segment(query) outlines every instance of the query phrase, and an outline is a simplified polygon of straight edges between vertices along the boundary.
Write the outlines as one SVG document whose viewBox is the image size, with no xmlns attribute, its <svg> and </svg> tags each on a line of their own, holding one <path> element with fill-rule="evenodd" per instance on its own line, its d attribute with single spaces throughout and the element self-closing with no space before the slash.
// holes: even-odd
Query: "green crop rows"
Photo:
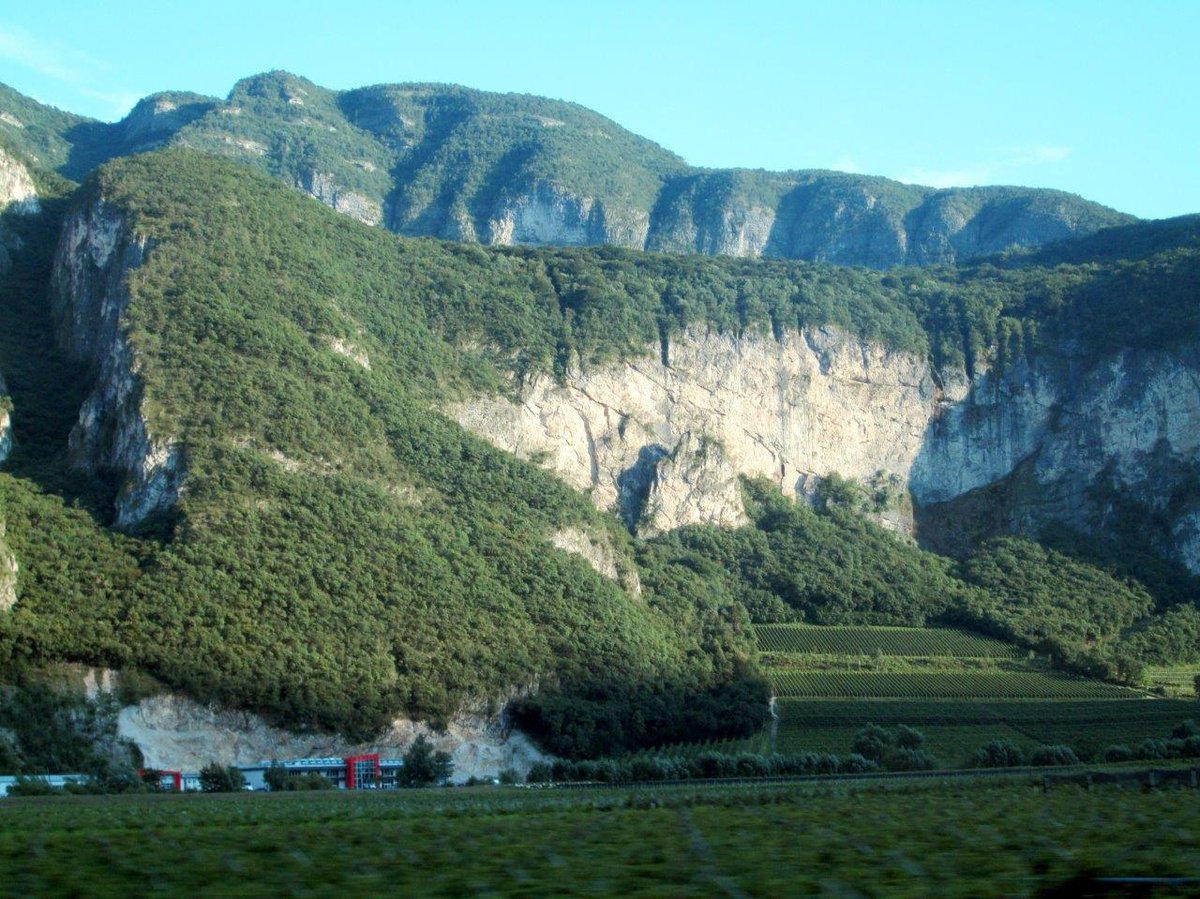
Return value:
<svg viewBox="0 0 1200 899">
<path fill-rule="evenodd" d="M 869 723 L 884 725 L 906 724 L 920 729 L 926 738 L 925 748 L 944 766 L 966 765 L 976 749 L 991 740 L 1004 740 L 1029 748 L 1043 743 L 1071 745 L 1082 757 L 1099 758 L 1109 746 L 1125 745 L 1135 749 L 1146 740 L 1166 738 L 1183 719 L 1200 718 L 1200 703 L 1152 699 L 1137 691 L 1040 668 L 1036 662 L 1021 661 L 1022 651 L 1009 644 L 957 629 L 762 624 L 754 626 L 759 647 L 766 653 L 766 672 L 777 696 L 774 727 L 768 731 L 769 751 L 784 753 L 808 751 L 839 753 L 849 752 L 856 732 Z M 893 661 L 871 661 L 877 655 Z"/>
<path fill-rule="evenodd" d="M 942 671 L 920 672 L 830 671 L 782 671 L 772 673 L 771 679 L 777 695 L 793 697 L 1004 699 L 1056 699 L 1123 698 L 1134 695 L 1127 689 L 1100 682 L 1056 674 L 1030 671 Z"/>
<path fill-rule="evenodd" d="M 1188 701 L 1139 699 L 1115 700 L 1004 701 L 906 700 L 850 700 L 778 699 L 775 708 L 778 719 L 774 749 L 779 752 L 818 751 L 847 751 L 854 733 L 868 722 L 886 726 L 902 723 L 919 728 L 926 735 L 930 750 L 947 763 L 958 763 L 963 755 L 992 739 L 1008 739 L 1017 742 L 1069 744 L 1084 756 L 1102 752 L 1106 747 L 1121 744 L 1136 748 L 1143 740 L 1167 738 L 1175 726 L 1185 719 L 1200 717 L 1198 703 Z"/>
<path fill-rule="evenodd" d="M 1021 723 L 1055 721 L 1068 725 L 1092 722 L 1135 722 L 1141 724 L 1164 726 L 1189 718 L 1200 717 L 1200 704 L 1190 701 L 1137 699 L 1111 700 L 1024 701 L 886 700 L 830 700 L 781 698 L 775 704 L 776 713 L 785 721 L 802 721 L 810 724 L 839 725 L 870 721 L 884 725 L 906 723 L 916 726 L 943 724 L 969 724 L 1002 721 Z"/>
<path fill-rule="evenodd" d="M 982 658 L 1014 658 L 1022 654 L 1018 647 L 1000 641 L 956 629 L 844 626 L 822 626 L 787 624 L 761 624 L 754 627 L 760 649 L 771 652 L 824 654 L 905 656 L 912 657 L 943 656 Z"/>
<path fill-rule="evenodd" d="M 980 723 L 925 726 L 920 729 L 926 740 L 924 747 L 936 757 L 941 765 L 957 766 L 964 763 L 977 748 L 991 740 L 1006 740 L 1028 748 L 1040 743 L 1011 725 L 1003 723 Z M 822 752 L 844 754 L 850 751 L 855 736 L 866 722 L 860 724 L 831 726 L 823 725 L 808 726 L 803 724 L 791 725 L 787 722 L 780 722 L 772 751 L 783 754 L 795 754 L 803 752 Z"/>
</svg>

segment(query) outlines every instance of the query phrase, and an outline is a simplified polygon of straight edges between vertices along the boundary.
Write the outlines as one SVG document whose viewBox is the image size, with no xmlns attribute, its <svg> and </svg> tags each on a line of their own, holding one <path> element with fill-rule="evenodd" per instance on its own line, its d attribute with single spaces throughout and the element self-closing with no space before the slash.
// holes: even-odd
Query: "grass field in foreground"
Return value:
<svg viewBox="0 0 1200 899">
<path fill-rule="evenodd" d="M 1026 779 L 1000 784 L 976 780 L 898 785 L 824 784 L 584 790 L 441 790 L 368 795 L 325 794 L 119 797 L 0 801 L 0 892 L 11 895 L 325 895 L 420 894 L 700 896 L 821 894 L 981 896 L 1027 895 L 1082 875 L 1190 877 L 1200 871 L 1200 823 L 1194 790 L 1142 791 L 1064 787 L 1041 794 Z"/>
</svg>

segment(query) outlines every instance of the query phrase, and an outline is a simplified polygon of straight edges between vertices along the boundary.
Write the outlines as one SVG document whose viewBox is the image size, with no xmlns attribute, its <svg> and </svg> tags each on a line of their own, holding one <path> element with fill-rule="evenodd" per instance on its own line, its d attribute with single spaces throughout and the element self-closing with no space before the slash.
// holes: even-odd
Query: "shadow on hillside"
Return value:
<svg viewBox="0 0 1200 899">
<path fill-rule="evenodd" d="M 120 126 L 101 122 L 84 122 L 69 129 L 64 135 L 71 147 L 67 161 L 59 169 L 59 174 L 81 183 L 96 167 L 109 160 L 115 154 L 112 149 L 116 134 Z"/>
<path fill-rule="evenodd" d="M 926 428 L 921 449 L 909 472 L 916 536 L 922 548 L 959 560 L 972 556 L 983 542 L 995 537 L 1013 535 L 1029 538 L 1074 560 L 1094 566 L 1118 577 L 1135 579 L 1150 593 L 1160 611 L 1191 600 L 1200 592 L 1200 579 L 1167 553 L 1174 542 L 1173 523 L 1196 502 L 1194 485 L 1200 483 L 1200 464 L 1181 462 L 1166 454 L 1156 462 L 1151 481 L 1163 485 L 1176 485 L 1172 493 L 1162 495 L 1163 507 L 1156 510 L 1138 497 L 1136 488 L 1122 487 L 1104 471 L 1079 495 L 1052 481 L 1043 484 L 1036 470 L 1045 437 L 1056 427 L 1054 417 L 1040 422 L 1012 414 L 1003 392 L 979 394 L 977 386 L 964 400 L 932 420 Z"/>
</svg>

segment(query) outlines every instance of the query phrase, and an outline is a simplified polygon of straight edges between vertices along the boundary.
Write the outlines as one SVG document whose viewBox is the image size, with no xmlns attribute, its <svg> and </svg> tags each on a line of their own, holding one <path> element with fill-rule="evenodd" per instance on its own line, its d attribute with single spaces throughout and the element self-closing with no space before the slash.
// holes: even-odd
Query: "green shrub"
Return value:
<svg viewBox="0 0 1200 899">
<path fill-rule="evenodd" d="M 987 743 L 977 749 L 972 758 L 973 767 L 986 768 L 1019 767 L 1025 763 L 1025 754 L 1019 746 L 1009 740 L 994 740 Z"/>
<path fill-rule="evenodd" d="M 33 797 L 56 796 L 62 794 L 62 790 L 51 785 L 45 778 L 29 775 L 20 775 L 9 787 L 7 796 L 20 798 Z"/>
<path fill-rule="evenodd" d="M 1037 747 L 1029 754 L 1028 765 L 1039 767 L 1048 766 L 1073 765 L 1078 764 L 1079 760 L 1073 749 L 1064 745 L 1056 744 L 1054 745 L 1044 745 Z"/>
<path fill-rule="evenodd" d="M 216 793 L 239 792 L 245 787 L 245 779 L 243 774 L 238 768 L 230 766 L 223 766 L 214 761 L 203 767 L 199 773 L 199 777 L 201 788 L 204 792 Z"/>
<path fill-rule="evenodd" d="M 398 777 L 399 785 L 406 787 L 419 787 L 446 783 L 452 775 L 453 767 L 450 755 L 443 751 L 435 751 L 432 743 L 422 734 L 413 743 L 405 753 L 403 759 L 403 764 Z"/>
<path fill-rule="evenodd" d="M 1129 746 L 1118 744 L 1107 747 L 1103 753 L 1103 759 L 1107 762 L 1124 762 L 1133 760 L 1135 756 L 1134 752 Z"/>
</svg>

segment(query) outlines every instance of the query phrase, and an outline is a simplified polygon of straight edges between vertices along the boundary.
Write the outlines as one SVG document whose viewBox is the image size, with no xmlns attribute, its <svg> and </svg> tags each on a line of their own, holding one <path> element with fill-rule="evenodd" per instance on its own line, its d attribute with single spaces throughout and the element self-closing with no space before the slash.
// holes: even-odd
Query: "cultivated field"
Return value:
<svg viewBox="0 0 1200 899">
<path fill-rule="evenodd" d="M 777 696 L 819 698 L 1006 699 L 1119 699 L 1137 695 L 1130 690 L 1098 681 L 1045 672 L 964 670 L 958 671 L 883 672 L 861 671 L 783 671 L 771 677 Z"/>
<path fill-rule="evenodd" d="M 1194 791 L 1061 787 L 1042 793 L 1027 774 L 1000 782 L 985 778 L 950 781 L 538 790 L 497 788 L 413 791 L 390 794 L 327 794 L 147 796 L 0 800 L 0 893 L 7 895 L 256 895 L 364 896 L 368 895 L 771 896 L 803 894 L 985 896 L 1030 895 L 1055 886 L 1077 895 L 1080 877 L 1194 877 L 1200 869 L 1200 824 Z M 1195 882 L 1187 880 L 1153 895 L 1194 895 Z"/>
<path fill-rule="evenodd" d="M 825 627 L 790 625 L 756 625 L 756 633 L 777 699 L 775 727 L 762 739 L 744 745 L 748 750 L 793 753 L 802 751 L 849 752 L 855 733 L 868 723 L 890 726 L 903 723 L 922 730 L 927 748 L 944 768 L 966 764 L 976 748 L 993 740 L 1006 740 L 1028 750 L 1042 744 L 1066 744 L 1084 757 L 1097 756 L 1113 744 L 1137 748 L 1144 740 L 1166 738 L 1181 720 L 1200 717 L 1200 704 L 1190 701 L 1151 698 L 1142 692 L 1051 670 L 1011 645 L 963 631 L 888 627 Z"/>
<path fill-rule="evenodd" d="M 1146 672 L 1148 681 L 1152 687 L 1161 688 L 1167 695 L 1179 697 L 1196 698 L 1196 683 L 1200 673 L 1195 667 L 1152 667 Z"/>
<path fill-rule="evenodd" d="M 909 657 L 1015 658 L 1025 655 L 1018 647 L 986 637 L 950 628 L 919 628 L 848 626 L 818 626 L 798 624 L 759 624 L 755 629 L 760 650 L 771 652 L 851 655 L 855 654 Z"/>
<path fill-rule="evenodd" d="M 1027 748 L 1039 744 L 1067 744 L 1084 756 L 1096 754 L 1113 745 L 1126 745 L 1135 748 L 1145 740 L 1164 738 L 1183 720 L 1199 717 L 1200 709 L 1195 702 L 1145 699 L 976 702 L 936 700 L 847 701 L 780 699 L 775 703 L 779 718 L 774 749 L 788 753 L 806 750 L 847 752 L 855 732 L 868 722 L 886 726 L 904 723 L 918 728 L 927 736 L 928 747 L 945 765 L 959 765 L 975 748 L 993 739 L 1008 739 Z"/>
</svg>

